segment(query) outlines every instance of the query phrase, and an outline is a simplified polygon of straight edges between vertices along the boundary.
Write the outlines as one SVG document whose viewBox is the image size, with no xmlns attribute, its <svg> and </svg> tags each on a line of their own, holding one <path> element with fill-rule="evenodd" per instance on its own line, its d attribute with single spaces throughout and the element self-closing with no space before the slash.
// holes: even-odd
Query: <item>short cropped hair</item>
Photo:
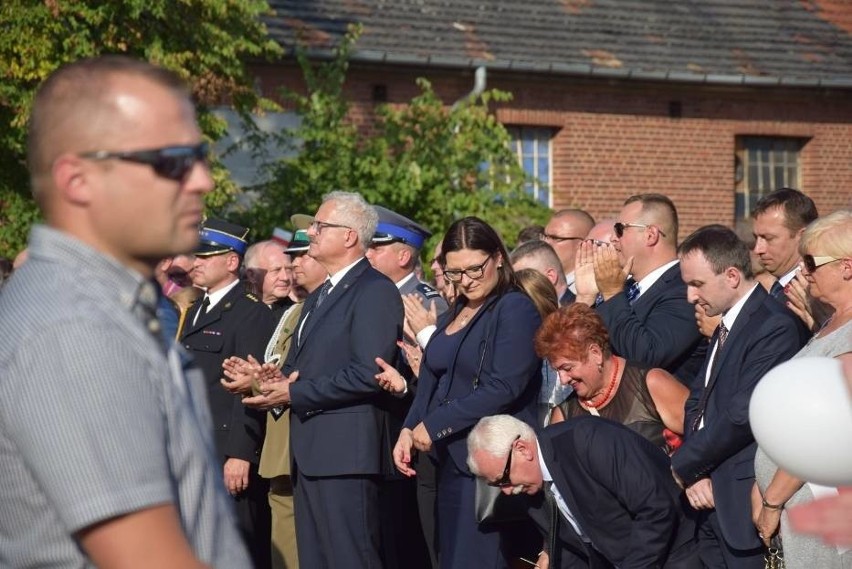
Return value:
<svg viewBox="0 0 852 569">
<path fill-rule="evenodd" d="M 543 265 L 555 268 L 561 273 L 562 267 L 561 262 L 556 252 L 551 245 L 544 241 L 540 240 L 526 242 L 520 245 L 510 253 L 510 260 L 513 264 L 522 259 L 530 257 L 541 260 Z"/>
<path fill-rule="evenodd" d="M 678 239 L 679 223 L 677 211 L 673 201 L 668 197 L 662 194 L 654 193 L 632 195 L 624 203 L 625 206 L 638 202 L 642 204 L 642 215 L 648 218 L 647 221 L 658 226 L 663 233 L 665 239 L 676 245 Z"/>
<path fill-rule="evenodd" d="M 748 279 L 752 279 L 753 275 L 748 247 L 745 242 L 741 240 L 733 230 L 721 225 L 715 224 L 699 228 L 685 239 L 678 249 L 678 256 L 682 258 L 699 251 L 707 259 L 715 275 L 720 274 L 730 267 L 736 268 Z"/>
<path fill-rule="evenodd" d="M 783 224 L 792 234 L 807 226 L 818 218 L 818 212 L 815 204 L 812 199 L 800 191 L 792 188 L 781 188 L 764 196 L 759 200 L 750 214 L 753 219 L 777 208 L 781 209 L 784 214 Z"/>
<path fill-rule="evenodd" d="M 586 361 L 588 348 L 592 345 L 598 345 L 605 356 L 609 356 L 611 352 L 608 331 L 600 315 L 593 308 L 581 303 L 573 303 L 556 311 L 548 316 L 543 322 L 535 336 L 535 349 L 538 356 L 551 360 L 559 356 Z"/>
<path fill-rule="evenodd" d="M 132 76 L 143 78 L 174 92 L 178 96 L 189 100 L 189 92 L 184 82 L 173 72 L 143 61 L 116 55 L 109 55 L 85 59 L 63 66 L 49 76 L 38 88 L 34 100 L 28 126 L 27 162 L 30 171 L 34 195 L 40 202 L 43 191 L 41 179 L 49 173 L 56 158 L 65 152 L 100 150 L 94 146 L 101 143 L 106 133 L 124 127 L 114 119 L 119 111 L 111 98 L 114 85 L 118 84 L 117 77 Z"/>
<path fill-rule="evenodd" d="M 333 201 L 335 210 L 341 217 L 358 235 L 361 246 L 366 250 L 370 245 L 378 223 L 378 214 L 374 207 L 367 202 L 358 192 L 333 191 L 323 196 L 323 203 Z"/>
</svg>

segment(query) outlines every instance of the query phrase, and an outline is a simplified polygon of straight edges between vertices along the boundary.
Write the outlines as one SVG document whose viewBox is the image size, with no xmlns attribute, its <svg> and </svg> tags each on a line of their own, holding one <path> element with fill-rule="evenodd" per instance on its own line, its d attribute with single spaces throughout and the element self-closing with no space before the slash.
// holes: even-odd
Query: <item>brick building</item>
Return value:
<svg viewBox="0 0 852 569">
<path fill-rule="evenodd" d="M 477 67 L 484 85 L 512 92 L 514 100 L 494 107 L 498 118 L 510 131 L 525 169 L 539 180 L 529 188 L 542 202 L 554 208 L 581 207 L 599 218 L 614 215 L 627 195 L 652 191 L 667 194 L 675 201 L 682 218 L 682 237 L 700 225 L 719 222 L 731 225 L 748 217 L 749 209 L 762 194 L 782 185 L 800 188 L 811 196 L 823 213 L 852 205 L 852 5 L 845 1 L 807 0 L 538 0 L 524 3 L 511 0 L 291 0 L 270 2 L 276 12 L 266 20 L 273 37 L 287 47 L 298 33 L 309 44 L 311 56 L 325 57 L 351 21 L 365 26 L 352 57 L 347 92 L 356 120 L 368 126 L 376 103 L 403 103 L 417 94 L 416 77 L 427 77 L 447 104 L 464 97 L 474 88 Z M 299 71 L 293 63 L 257 67 L 256 72 L 267 95 L 280 85 L 300 86 Z"/>
</svg>

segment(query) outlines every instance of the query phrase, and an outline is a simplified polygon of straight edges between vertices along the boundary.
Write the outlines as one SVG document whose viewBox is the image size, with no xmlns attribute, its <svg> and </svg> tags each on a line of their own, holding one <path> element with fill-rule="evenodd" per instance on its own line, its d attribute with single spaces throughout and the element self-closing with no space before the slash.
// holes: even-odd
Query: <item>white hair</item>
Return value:
<svg viewBox="0 0 852 569">
<path fill-rule="evenodd" d="M 473 474 L 479 476 L 480 472 L 478 467 L 473 458 L 475 453 L 482 452 L 495 457 L 507 455 L 515 439 L 520 435 L 520 439 L 532 443 L 535 439 L 535 433 L 529 425 L 509 415 L 495 415 L 480 419 L 467 438 L 467 445 L 468 455 L 467 464 Z"/>
<path fill-rule="evenodd" d="M 340 221 L 351 227 L 358 235 L 361 246 L 366 250 L 372 241 L 378 222 L 378 214 L 374 207 L 367 202 L 358 192 L 333 191 L 323 196 L 323 204 L 332 200 L 336 212 L 340 215 Z"/>
</svg>

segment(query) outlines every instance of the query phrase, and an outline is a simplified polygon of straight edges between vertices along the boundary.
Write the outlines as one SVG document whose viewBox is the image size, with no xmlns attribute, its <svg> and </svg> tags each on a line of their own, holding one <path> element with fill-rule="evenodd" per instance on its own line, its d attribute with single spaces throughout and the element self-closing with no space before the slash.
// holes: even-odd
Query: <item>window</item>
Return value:
<svg viewBox="0 0 852 569">
<path fill-rule="evenodd" d="M 519 160 L 527 176 L 526 189 L 528 193 L 545 206 L 550 207 L 551 203 L 551 140 L 555 132 L 552 128 L 516 126 L 507 128 L 511 141 L 512 148 Z"/>
<path fill-rule="evenodd" d="M 800 153 L 808 139 L 795 138 L 743 136 L 736 139 L 735 179 L 736 183 L 735 219 L 739 221 L 748 219 L 752 210 L 759 199 L 771 191 L 785 187 L 802 189 L 801 180 Z"/>
</svg>

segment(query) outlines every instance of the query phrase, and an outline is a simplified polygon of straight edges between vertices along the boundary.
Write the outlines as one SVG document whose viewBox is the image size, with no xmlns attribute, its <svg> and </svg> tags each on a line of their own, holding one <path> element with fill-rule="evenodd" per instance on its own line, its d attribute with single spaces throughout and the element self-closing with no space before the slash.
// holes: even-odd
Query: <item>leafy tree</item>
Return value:
<svg viewBox="0 0 852 569">
<path fill-rule="evenodd" d="M 25 163 L 25 130 L 34 91 L 40 82 L 59 66 L 82 58 L 106 53 L 123 54 L 149 60 L 174 70 L 189 82 L 200 105 L 199 119 L 205 135 L 216 141 L 225 132 L 225 123 L 207 111 L 212 106 L 228 101 L 247 117 L 249 111 L 272 104 L 257 96 L 244 64 L 247 59 L 271 58 L 281 53 L 280 47 L 268 37 L 260 17 L 270 11 L 266 0 L 79 0 L 3 0 L 0 10 L 0 120 L 0 255 L 13 255 L 25 245 L 28 228 L 39 215 L 30 196 Z M 230 203 L 237 189 L 222 166 L 214 163 L 215 190 L 207 198 L 208 209 L 220 210 Z"/>
<path fill-rule="evenodd" d="M 298 151 L 272 165 L 272 181 L 260 189 L 260 200 L 243 215 L 259 234 L 269 233 L 274 225 L 287 225 L 290 213 L 315 212 L 324 194 L 333 189 L 357 190 L 371 203 L 384 205 L 433 229 L 432 246 L 451 222 L 466 215 L 477 215 L 490 222 L 511 245 L 521 227 L 546 221 L 550 212 L 524 191 L 525 174 L 508 144 L 510 135 L 489 110 L 489 103 L 509 101 L 510 94 L 492 89 L 449 109 L 438 97 L 426 79 L 417 80 L 422 92 L 405 106 L 382 105 L 376 111 L 377 120 L 368 133 L 360 130 L 348 119 L 350 107 L 343 95 L 350 51 L 361 30 L 354 26 L 339 44 L 331 61 L 311 62 L 301 48 L 294 50 L 307 87 L 304 93 L 284 89 L 282 96 L 301 118 L 299 126 L 278 136 L 280 144 L 288 151 Z"/>
</svg>

